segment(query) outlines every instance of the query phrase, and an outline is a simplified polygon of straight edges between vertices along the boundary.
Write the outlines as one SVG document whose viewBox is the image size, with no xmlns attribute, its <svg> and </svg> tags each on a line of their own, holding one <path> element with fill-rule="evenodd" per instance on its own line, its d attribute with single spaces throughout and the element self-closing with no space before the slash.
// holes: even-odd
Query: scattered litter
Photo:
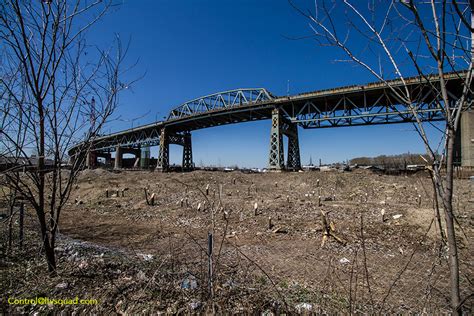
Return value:
<svg viewBox="0 0 474 316">
<path fill-rule="evenodd" d="M 84 269 L 88 267 L 88 263 L 87 262 L 83 260 L 83 261 L 80 262 L 79 267 L 80 269 Z"/>
<path fill-rule="evenodd" d="M 288 230 L 287 229 L 283 227 L 280 227 L 275 229 L 271 232 L 276 233 L 284 233 L 284 234 L 288 233 Z"/>
<path fill-rule="evenodd" d="M 266 310 L 260 315 L 265 316 L 272 316 L 275 314 L 270 310 Z"/>
<path fill-rule="evenodd" d="M 200 308 L 202 305 L 202 303 L 201 302 L 197 300 L 194 300 L 189 303 L 189 307 L 191 310 L 195 310 Z"/>
<path fill-rule="evenodd" d="M 229 238 L 234 238 L 235 237 L 236 239 L 237 235 L 236 237 L 236 232 L 234 231 L 230 234 L 228 234 L 224 237 Z"/>
<path fill-rule="evenodd" d="M 342 258 L 338 261 L 342 264 L 350 263 L 350 259 L 349 261 L 348 259 L 344 257 Z"/>
<path fill-rule="evenodd" d="M 64 282 L 57 284 L 56 287 L 58 289 L 67 289 L 68 287 L 68 283 Z"/>
<path fill-rule="evenodd" d="M 298 313 L 311 312 L 313 308 L 312 304 L 306 303 L 300 303 L 296 305 L 295 308 Z"/>
<path fill-rule="evenodd" d="M 189 273 L 181 282 L 181 285 L 180 285 L 182 289 L 190 289 L 192 290 L 197 288 L 198 287 L 197 282 L 197 280 L 195 276 Z"/>
<path fill-rule="evenodd" d="M 153 255 L 149 254 L 138 254 L 139 257 L 143 260 L 148 261 L 153 259 Z"/>
<path fill-rule="evenodd" d="M 398 219 L 402 217 L 404 215 L 400 214 L 397 214 L 392 216 L 394 220 L 395 219 Z"/>
</svg>

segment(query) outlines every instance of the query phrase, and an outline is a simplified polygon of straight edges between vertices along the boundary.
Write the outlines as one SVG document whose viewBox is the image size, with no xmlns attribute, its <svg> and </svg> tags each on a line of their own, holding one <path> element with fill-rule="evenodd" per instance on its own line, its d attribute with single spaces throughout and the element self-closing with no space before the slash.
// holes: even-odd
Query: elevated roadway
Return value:
<svg viewBox="0 0 474 316">
<path fill-rule="evenodd" d="M 301 166 L 298 137 L 298 127 L 309 129 L 365 125 L 404 123 L 416 122 L 416 118 L 422 121 L 444 121 L 443 104 L 440 93 L 438 76 L 416 77 L 322 90 L 282 97 L 276 97 L 264 88 L 239 89 L 216 93 L 188 101 L 172 109 L 166 120 L 129 129 L 95 138 L 88 153 L 87 164 L 92 168 L 96 163 L 96 158 L 101 156 L 111 160 L 111 152 L 116 151 L 115 168 L 121 168 L 122 153 L 129 152 L 140 158 L 140 149 L 159 145 L 158 169 L 165 171 L 169 169 L 169 144 L 178 144 L 183 146 L 183 154 L 182 169 L 187 170 L 193 169 L 191 137 L 191 131 L 222 125 L 268 119 L 272 120 L 270 135 L 269 168 L 276 170 L 299 170 Z M 461 121 L 458 159 L 465 166 L 474 167 L 474 153 L 472 141 L 474 137 L 474 120 L 472 112 L 466 112 Z M 454 108 L 461 94 L 466 73 L 445 73 L 450 106 Z M 408 89 L 416 114 L 397 95 L 405 95 Z M 285 164 L 283 142 L 283 135 L 288 137 L 288 156 Z M 71 156 L 77 155 L 81 146 L 77 145 L 69 150 Z M 141 166 L 148 167 L 146 162 Z"/>
</svg>

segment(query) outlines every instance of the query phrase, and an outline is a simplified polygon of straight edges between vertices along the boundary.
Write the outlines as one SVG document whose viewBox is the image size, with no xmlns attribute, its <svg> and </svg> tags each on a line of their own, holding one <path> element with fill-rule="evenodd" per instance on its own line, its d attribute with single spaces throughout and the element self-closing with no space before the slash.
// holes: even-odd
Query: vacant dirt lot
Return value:
<svg viewBox="0 0 474 316">
<path fill-rule="evenodd" d="M 220 172 L 162 173 L 139 171 L 110 172 L 103 170 L 86 170 L 80 177 L 70 203 L 62 215 L 60 230 L 62 236 L 86 242 L 93 252 L 79 250 L 80 260 L 71 259 L 75 254 L 66 240 L 58 252 L 74 267 L 86 262 L 86 269 L 98 269 L 90 259 L 113 251 L 106 261 L 126 257 L 134 267 L 139 265 L 143 275 L 137 276 L 136 268 L 126 281 L 117 275 L 112 283 L 120 290 L 115 291 L 107 278 L 91 287 L 82 281 L 73 282 L 68 293 L 72 295 L 78 291 L 99 296 L 105 303 L 105 310 L 135 312 L 142 310 L 176 312 L 183 306 L 188 310 L 210 310 L 209 300 L 215 303 L 213 309 L 238 312 L 246 309 L 276 312 L 281 309 L 303 312 L 365 312 L 369 311 L 414 312 L 441 312 L 449 309 L 446 248 L 440 241 L 440 232 L 433 206 L 433 196 L 430 179 L 424 174 L 405 176 L 378 175 L 369 171 L 244 174 L 240 172 Z M 455 204 L 460 225 L 458 231 L 461 248 L 461 280 L 463 297 L 472 292 L 473 270 L 472 262 L 474 226 L 473 206 L 474 202 L 473 185 L 466 180 L 456 180 Z M 213 292 L 209 292 L 208 263 L 208 233 L 213 233 Z M 333 235 L 322 246 L 323 226 L 321 210 L 325 213 Z M 146 202 L 145 187 L 149 198 L 154 194 L 154 206 Z M 120 287 L 123 282 L 137 282 L 140 286 Z M 173 297 L 164 295 L 164 291 L 176 293 Z M 146 307 L 136 303 L 146 298 Z M 182 285 L 187 279 L 193 286 Z M 94 273 L 90 280 L 99 280 Z"/>
</svg>

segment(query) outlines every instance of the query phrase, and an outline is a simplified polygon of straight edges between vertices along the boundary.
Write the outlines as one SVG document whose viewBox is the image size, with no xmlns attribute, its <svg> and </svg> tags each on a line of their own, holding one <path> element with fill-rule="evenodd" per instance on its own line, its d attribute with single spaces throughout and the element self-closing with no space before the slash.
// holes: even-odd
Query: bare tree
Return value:
<svg viewBox="0 0 474 316">
<path fill-rule="evenodd" d="M 116 108 L 120 91 L 128 87 L 118 79 L 123 75 L 122 67 L 126 53 L 117 37 L 114 45 L 104 50 L 88 44 L 85 39 L 87 31 L 108 12 L 113 5 L 111 1 L 54 0 L 47 1 L 4 0 L 0 5 L 0 38 L 2 44 L 0 58 L 0 158 L 10 163 L 10 168 L 1 172 L 0 185 L 8 187 L 29 204 L 35 210 L 41 232 L 42 244 L 49 270 L 54 275 L 56 270 L 55 244 L 61 212 L 69 198 L 74 182 L 83 166 L 87 151 L 91 143 Z M 67 149 L 80 140 L 81 147 L 74 158 L 68 166 Z"/>
<path fill-rule="evenodd" d="M 453 207 L 453 188 L 455 136 L 459 126 L 461 113 L 471 106 L 474 35 L 474 1 L 432 1 L 394 0 L 388 1 L 374 0 L 365 2 L 345 0 L 314 1 L 315 7 L 305 11 L 290 0 L 290 4 L 308 19 L 316 41 L 323 46 L 331 46 L 340 49 L 347 59 L 339 60 L 354 63 L 362 67 L 377 79 L 385 83 L 401 104 L 411 111 L 416 121 L 414 126 L 424 144 L 431 163 L 431 173 L 436 191 L 436 198 L 440 197 L 445 219 L 450 271 L 451 291 L 451 304 L 453 312 L 460 313 L 459 264 L 455 227 L 455 215 Z M 409 88 L 407 77 L 417 75 L 426 80 L 436 97 L 436 104 L 442 111 L 444 118 L 441 145 L 436 144 L 427 136 L 425 123 L 421 121 L 416 109 L 424 99 Z M 455 102 L 449 95 L 446 77 L 447 72 L 457 74 L 463 83 L 461 96 Z M 392 87 L 388 79 L 398 78 L 403 84 L 402 88 Z M 434 83 L 431 79 L 433 74 L 439 76 L 439 83 Z M 341 22 L 340 16 L 346 17 Z"/>
</svg>

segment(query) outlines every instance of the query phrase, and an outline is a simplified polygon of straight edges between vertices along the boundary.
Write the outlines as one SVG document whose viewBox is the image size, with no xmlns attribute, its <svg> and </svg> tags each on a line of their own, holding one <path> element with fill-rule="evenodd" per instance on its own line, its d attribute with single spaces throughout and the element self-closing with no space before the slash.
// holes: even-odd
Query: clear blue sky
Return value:
<svg viewBox="0 0 474 316">
<path fill-rule="evenodd" d="M 104 132 L 114 131 L 151 122 L 166 115 L 170 109 L 190 99 L 215 92 L 237 88 L 264 87 L 275 95 L 286 95 L 288 79 L 290 83 L 290 94 L 353 84 L 361 84 L 375 80 L 367 72 L 354 65 L 333 61 L 342 55 L 338 50 L 319 46 L 312 39 L 288 40 L 313 34 L 306 19 L 293 10 L 286 0 L 244 1 L 137 1 L 125 0 L 122 6 L 95 26 L 88 39 L 91 43 L 110 43 L 117 32 L 124 41 L 131 37 L 131 44 L 128 55 L 129 63 L 139 58 L 139 62 L 131 74 L 137 77 L 146 72 L 144 78 L 134 85 L 133 90 L 123 94 L 117 114 L 121 118 L 108 126 Z M 311 155 L 315 163 L 321 158 L 323 162 L 341 161 L 355 157 L 425 151 L 411 124 L 304 130 L 299 128 L 302 163 L 307 164 Z M 267 165 L 269 146 L 270 120 L 211 128 L 192 132 L 194 163 L 263 167 Z M 171 146 L 171 163 L 181 163 L 181 147 Z M 157 148 L 152 148 L 152 156 L 157 157 Z"/>
</svg>

